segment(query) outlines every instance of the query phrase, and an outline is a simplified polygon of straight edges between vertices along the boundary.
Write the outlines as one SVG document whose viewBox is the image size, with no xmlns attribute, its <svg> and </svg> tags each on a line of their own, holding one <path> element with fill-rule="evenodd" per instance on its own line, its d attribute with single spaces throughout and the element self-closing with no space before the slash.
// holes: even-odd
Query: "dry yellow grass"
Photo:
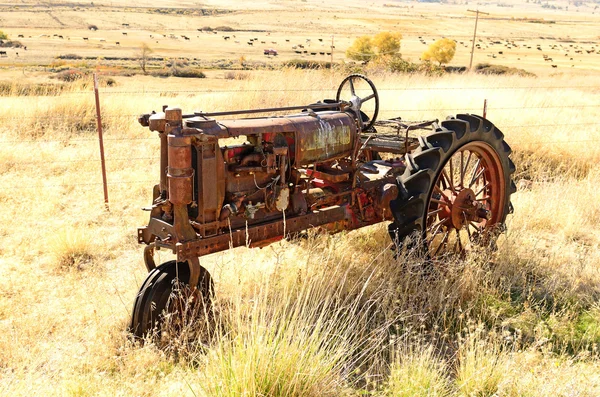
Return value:
<svg viewBox="0 0 600 397">
<path fill-rule="evenodd" d="M 600 208 L 594 191 L 600 183 L 598 142 L 600 138 L 594 112 L 581 110 L 600 103 L 600 91 L 583 79 L 458 76 L 435 78 L 420 76 L 371 75 L 381 93 L 383 116 L 404 115 L 406 119 L 442 118 L 461 109 L 477 111 L 485 97 L 490 102 L 489 117 L 503 130 L 513 149 L 521 189 L 513 198 L 515 209 L 497 253 L 474 253 L 467 261 L 450 263 L 434 277 L 422 278 L 416 258 L 392 259 L 384 225 L 332 237 L 316 236 L 300 244 L 283 242 L 261 250 L 241 248 L 201 259 L 214 276 L 222 320 L 234 327 L 207 347 L 195 349 L 176 360 L 167 350 L 130 344 L 125 331 L 134 296 L 145 275 L 134 229 L 147 220 L 139 207 L 147 204 L 158 170 L 157 139 L 136 124 L 134 115 L 168 104 L 190 109 L 214 110 L 307 103 L 330 96 L 343 76 L 334 73 L 286 71 L 256 73 L 244 80 L 228 80 L 215 76 L 199 81 L 161 80 L 118 78 L 118 87 L 103 89 L 102 96 L 111 212 L 104 211 L 93 112 L 93 98 L 89 87 L 76 87 L 58 96 L 4 96 L 0 119 L 12 119 L 0 128 L 1 213 L 3 218 L 0 268 L 5 282 L 0 283 L 0 395 L 174 395 L 234 395 L 244 389 L 251 395 L 272 391 L 271 395 L 309 395 L 323 386 L 334 395 L 368 391 L 376 395 L 389 392 L 387 376 L 391 347 L 378 338 L 416 334 L 415 348 L 429 342 L 448 349 L 439 351 L 451 396 L 482 388 L 484 380 L 477 371 L 467 372 L 471 351 L 455 334 L 468 331 L 475 321 L 488 331 L 482 346 L 500 346 L 474 353 L 472 360 L 501 360 L 510 369 L 499 373 L 492 387 L 502 395 L 544 395 L 555 388 L 567 395 L 572 389 L 589 396 L 597 394 L 597 344 L 600 340 L 598 250 Z M 330 336 L 332 328 L 346 329 L 344 325 L 360 326 L 359 338 L 339 344 Z M 343 302 L 354 302 L 369 315 L 364 322 L 349 322 L 363 317 L 344 317 Z M 416 359 L 417 372 L 436 381 L 428 360 Z M 313 300 L 297 301 L 303 290 L 332 305 L 316 306 Z M 306 365 L 323 363 L 318 378 L 303 370 Z M 84 258 L 85 266 L 60 267 L 66 255 L 76 265 Z M 230 92 L 203 92 L 220 85 Z M 159 251 L 160 263 L 172 257 Z M 519 371 L 543 375 L 521 377 Z M 260 384 L 252 374 L 265 374 Z M 577 377 L 577 382 L 562 382 L 570 376 Z M 313 352 L 310 360 L 299 352 Z M 273 350 L 279 343 L 286 351 Z M 267 80 L 271 92 L 263 92 Z"/>
<path fill-rule="evenodd" d="M 1 96 L 0 121 L 0 238 L 0 395 L 94 396 L 239 395 L 399 395 L 600 396 L 598 345 L 600 341 L 600 209 L 596 191 L 600 183 L 600 133 L 597 120 L 600 90 L 596 83 L 600 61 L 597 54 L 576 54 L 574 69 L 563 54 L 549 45 L 584 45 L 584 40 L 596 40 L 598 17 L 587 4 L 576 8 L 562 0 L 550 4 L 571 9 L 557 13 L 532 3 L 504 2 L 515 7 L 485 6 L 495 19 L 479 20 L 482 37 L 515 39 L 520 47 L 497 55 L 502 46 L 492 45 L 477 52 L 475 62 L 490 61 L 534 70 L 539 77 L 452 75 L 441 77 L 390 74 L 369 66 L 366 70 L 380 91 L 382 117 L 402 116 L 404 120 L 441 119 L 461 111 L 480 114 L 485 98 L 488 102 L 488 118 L 501 128 L 513 150 L 519 191 L 513 196 L 514 211 L 496 252 L 477 251 L 424 277 L 419 258 L 392 258 L 385 224 L 334 236 L 311 235 L 306 241 L 278 243 L 261 250 L 242 248 L 201 258 L 216 281 L 218 331 L 211 340 L 163 346 L 133 344 L 125 331 L 135 295 L 146 274 L 134 229 L 148 221 L 140 208 L 148 204 L 158 173 L 158 138 L 137 124 L 136 115 L 167 105 L 181 106 L 185 112 L 296 105 L 332 97 L 344 76 L 340 71 L 250 70 L 238 79 L 221 70 L 206 70 L 206 80 L 115 76 L 116 86 L 100 88 L 111 212 L 104 210 L 93 97 L 90 79 L 71 84 L 56 95 L 24 95 L 23 84 L 56 83 L 42 65 L 85 67 L 106 74 L 136 66 L 130 61 L 111 63 L 102 59 L 57 62 L 54 57 L 65 52 L 88 56 L 132 57 L 149 35 L 191 35 L 191 40 L 160 38 L 151 45 L 157 55 L 194 57 L 213 62 L 218 59 L 277 62 L 263 59 L 261 43 L 251 49 L 245 42 L 251 37 L 280 42 L 281 59 L 296 57 L 290 46 L 311 38 L 314 46 L 335 31 L 336 61 L 356 35 L 396 29 L 403 33 L 402 54 L 416 60 L 428 42 L 444 34 L 468 42 L 473 20 L 464 18 L 466 5 L 397 3 L 399 7 L 368 6 L 358 2 L 268 1 L 207 1 L 205 6 L 235 10 L 231 13 L 203 16 L 155 12 L 143 7 L 156 5 L 142 0 L 134 8 L 120 1 L 96 1 L 97 10 L 82 5 L 47 7 L 28 0 L 0 7 L 4 30 L 29 48 L 0 59 L 0 78 L 13 86 Z M 238 32 L 235 41 L 195 31 L 204 26 L 226 25 L 265 32 Z M 562 56 L 553 70 L 535 46 L 539 42 L 547 53 Z M 469 51 L 460 45 L 454 65 L 467 65 Z M 165 2 L 161 5 L 197 9 L 195 2 Z M 523 17 L 558 21 L 554 24 L 525 22 Z M 160 250 L 157 259 L 162 264 L 173 256 Z M 91 22 L 101 27 L 96 33 L 86 29 Z M 310 34 L 301 15 L 310 15 Z M 125 37 L 123 23 L 131 24 Z"/>
</svg>

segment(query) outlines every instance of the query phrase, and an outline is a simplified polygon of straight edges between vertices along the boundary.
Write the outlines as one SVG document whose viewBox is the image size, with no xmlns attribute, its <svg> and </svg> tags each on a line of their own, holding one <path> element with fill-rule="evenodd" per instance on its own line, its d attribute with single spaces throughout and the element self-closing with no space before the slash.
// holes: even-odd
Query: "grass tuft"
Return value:
<svg viewBox="0 0 600 397">
<path fill-rule="evenodd" d="M 458 352 L 458 364 L 456 378 L 457 387 L 461 396 L 473 396 L 490 397 L 496 394 L 507 370 L 508 358 L 501 345 L 497 340 L 486 338 L 485 331 L 481 328 L 477 328 L 469 333 L 461 342 Z"/>
<path fill-rule="evenodd" d="M 391 364 L 389 377 L 383 395 L 393 397 L 449 397 L 452 393 L 452 388 L 448 374 L 447 365 L 443 359 L 439 357 L 433 345 L 415 344 L 407 344 L 399 348 L 395 353 L 396 356 Z"/>
<path fill-rule="evenodd" d="M 83 270 L 82 269 L 93 262 L 98 256 L 97 244 L 89 233 L 79 228 L 67 228 L 57 232 L 50 240 L 49 247 L 49 251 L 54 258 L 54 263 L 58 268 Z"/>
<path fill-rule="evenodd" d="M 220 302 L 225 308 L 218 332 L 222 335 L 209 350 L 202 373 L 209 379 L 220 380 L 203 382 L 207 395 L 230 396 L 338 396 L 349 390 L 353 383 L 352 370 L 362 366 L 380 350 L 385 327 L 372 323 L 372 309 L 377 306 L 376 298 L 365 296 L 370 279 L 358 281 L 350 277 L 350 270 L 326 256 L 321 256 L 322 261 L 332 265 L 291 279 L 272 278 L 260 286 L 249 300 L 239 298 L 232 302 Z"/>
</svg>

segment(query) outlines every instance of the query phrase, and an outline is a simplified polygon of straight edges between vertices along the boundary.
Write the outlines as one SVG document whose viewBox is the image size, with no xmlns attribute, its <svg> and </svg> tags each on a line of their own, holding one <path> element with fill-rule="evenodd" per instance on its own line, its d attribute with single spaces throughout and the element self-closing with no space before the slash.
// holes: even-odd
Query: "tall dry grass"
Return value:
<svg viewBox="0 0 600 397">
<path fill-rule="evenodd" d="M 201 258 L 215 279 L 219 330 L 211 341 L 189 345 L 186 350 L 131 343 L 125 331 L 135 294 L 146 274 L 134 230 L 148 220 L 139 208 L 147 204 L 158 173 L 158 143 L 155 135 L 138 126 L 134 116 L 168 104 L 181 106 L 185 112 L 302 104 L 333 97 L 342 75 L 329 72 L 284 70 L 249 76 L 243 80 L 118 79 L 118 86 L 101 92 L 111 212 L 104 210 L 92 91 L 75 85 L 56 96 L 23 96 L 16 90 L 3 97 L 0 112 L 0 210 L 2 215 L 0 257 L 0 394 L 5 395 L 284 395 L 533 395 L 598 395 L 600 324 L 600 229 L 600 206 L 597 197 L 600 132 L 595 119 L 600 90 L 584 78 L 535 78 L 456 75 L 443 77 L 371 75 L 380 91 L 382 117 L 401 115 L 406 120 L 440 118 L 462 111 L 479 113 L 484 99 L 489 101 L 488 117 L 502 129 L 512 147 L 520 190 L 512 197 L 515 209 L 496 252 L 474 251 L 464 260 L 450 261 L 432 273 L 422 273 L 420 258 L 392 258 L 385 224 L 334 236 L 312 236 L 304 241 L 278 243 L 258 251 L 242 248 Z M 159 250 L 159 263 L 172 258 Z"/>
</svg>

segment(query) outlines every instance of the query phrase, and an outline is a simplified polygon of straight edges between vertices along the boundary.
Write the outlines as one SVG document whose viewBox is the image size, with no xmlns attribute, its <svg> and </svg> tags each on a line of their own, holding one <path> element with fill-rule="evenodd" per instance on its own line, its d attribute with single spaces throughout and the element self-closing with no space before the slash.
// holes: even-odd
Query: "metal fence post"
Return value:
<svg viewBox="0 0 600 397">
<path fill-rule="evenodd" d="M 106 170 L 105 163 L 103 140 L 103 132 L 102 127 L 100 106 L 99 99 L 98 86 L 97 75 L 98 74 L 94 73 L 94 87 L 95 99 L 97 118 L 97 126 L 99 142 L 101 162 L 102 175 L 103 181 L 105 208 L 110 212 L 109 205 Z"/>
<path fill-rule="evenodd" d="M 487 99 L 484 99 L 483 112 L 483 118 L 487 118 Z"/>
</svg>

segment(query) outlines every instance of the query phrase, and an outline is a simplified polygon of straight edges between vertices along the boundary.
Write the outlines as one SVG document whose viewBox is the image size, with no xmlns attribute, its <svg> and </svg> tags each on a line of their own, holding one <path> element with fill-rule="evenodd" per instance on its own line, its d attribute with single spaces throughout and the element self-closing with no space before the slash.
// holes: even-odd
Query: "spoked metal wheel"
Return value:
<svg viewBox="0 0 600 397">
<path fill-rule="evenodd" d="M 379 97 L 377 91 L 373 82 L 365 76 L 358 74 L 351 74 L 344 79 L 340 85 L 337 92 L 336 97 L 336 102 L 344 101 L 349 103 L 351 108 L 358 117 L 359 123 L 362 131 L 366 131 L 372 127 L 376 121 L 379 109 Z"/>
<path fill-rule="evenodd" d="M 479 141 L 474 141 L 466 144 L 452 155 L 440 171 L 434 184 L 427 210 L 425 238 L 430 256 L 435 257 L 443 253 L 462 253 L 473 244 L 482 244 L 493 231 L 493 226 L 501 222 L 506 194 L 501 161 L 499 156 L 489 144 Z"/>
<path fill-rule="evenodd" d="M 503 227 L 506 217 L 511 210 L 510 195 L 517 190 L 510 176 L 516 170 L 509 156 L 512 151 L 505 141 L 502 132 L 486 119 L 474 115 L 460 114 L 443 122 L 435 131 L 419 140 L 420 145 L 414 152 L 406 155 L 407 169 L 398 179 L 399 196 L 389 204 L 395 220 L 389 227 L 390 235 L 399 248 L 414 248 L 416 240 L 430 259 L 448 254 L 464 253 L 470 246 L 490 244 Z"/>
</svg>

